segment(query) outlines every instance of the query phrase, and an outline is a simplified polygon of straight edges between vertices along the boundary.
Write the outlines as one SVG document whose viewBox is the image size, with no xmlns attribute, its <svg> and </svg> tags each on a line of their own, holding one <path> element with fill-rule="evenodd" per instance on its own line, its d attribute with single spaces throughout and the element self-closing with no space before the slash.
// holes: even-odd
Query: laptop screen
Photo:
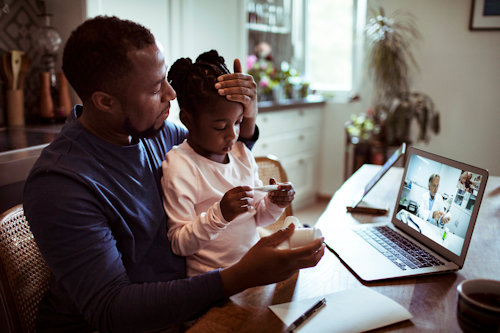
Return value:
<svg viewBox="0 0 500 333">
<path fill-rule="evenodd" d="M 354 207 L 361 203 L 361 202 L 370 191 L 386 173 L 391 167 L 395 165 L 398 160 L 405 154 L 406 148 L 406 144 L 402 142 L 402 144 L 388 159 L 384 164 L 380 170 L 371 178 L 364 188 L 362 192 L 358 193 L 354 198 L 353 205 Z"/>
<path fill-rule="evenodd" d="M 418 236 L 422 236 L 457 256 L 465 255 L 473 228 L 488 175 L 486 170 L 481 169 L 412 148 L 408 152 L 406 166 L 395 211 L 395 219 L 401 222 L 418 232 Z"/>
</svg>

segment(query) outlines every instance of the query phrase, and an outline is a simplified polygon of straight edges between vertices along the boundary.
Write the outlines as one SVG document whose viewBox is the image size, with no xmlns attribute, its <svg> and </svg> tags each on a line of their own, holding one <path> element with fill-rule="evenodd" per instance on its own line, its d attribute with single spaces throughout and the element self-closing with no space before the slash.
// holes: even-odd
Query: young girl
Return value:
<svg viewBox="0 0 500 333">
<path fill-rule="evenodd" d="M 171 242 L 173 252 L 186 257 L 187 265 L 187 274 L 191 276 L 215 269 L 228 266 L 238 261 L 259 238 L 256 227 L 273 223 L 293 200 L 295 192 L 291 184 L 280 184 L 279 189 L 268 193 L 254 190 L 253 187 L 263 186 L 258 176 L 258 168 L 252 154 L 238 138 L 243 117 L 243 104 L 229 101 L 219 95 L 214 87 L 218 76 L 229 73 L 223 58 L 214 50 L 200 55 L 193 64 L 190 58 L 181 58 L 173 64 L 168 74 L 168 79 L 177 94 L 180 111 L 180 119 L 189 131 L 186 141 L 171 150 L 162 165 L 163 171 L 162 185 L 164 198 L 164 206 L 168 216 L 168 236 Z"/>
</svg>

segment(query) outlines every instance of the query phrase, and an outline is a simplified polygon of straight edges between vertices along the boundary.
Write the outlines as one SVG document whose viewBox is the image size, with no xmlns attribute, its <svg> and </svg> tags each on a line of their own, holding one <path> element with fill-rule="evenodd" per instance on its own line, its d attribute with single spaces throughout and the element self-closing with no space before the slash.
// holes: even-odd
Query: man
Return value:
<svg viewBox="0 0 500 333">
<path fill-rule="evenodd" d="M 160 193 L 161 163 L 167 151 L 184 140 L 187 132 L 166 121 L 169 112 L 170 102 L 176 95 L 166 79 L 167 68 L 163 55 L 149 30 L 132 22 L 108 17 L 98 17 L 85 22 L 72 33 L 65 47 L 63 59 L 63 71 L 83 102 L 83 106 L 77 105 L 58 137 L 41 154 L 26 183 L 23 205 L 36 241 L 52 273 L 49 293 L 41 302 L 37 324 L 37 331 L 60 332 L 116 331 L 120 332 L 157 331 L 196 317 L 213 304 L 245 289 L 286 279 L 299 269 L 316 265 L 324 253 L 322 239 L 295 250 L 280 251 L 275 247 L 292 235 L 293 228 L 282 230 L 260 241 L 234 266 L 186 279 L 184 258 L 173 254 L 167 237 L 166 220 Z M 239 62 L 235 62 L 236 73 L 222 76 L 216 86 L 220 94 L 244 105 L 244 119 L 239 138 L 251 146 L 258 135 L 255 125 L 257 111 L 256 86 L 251 76 L 242 74 Z"/>
<path fill-rule="evenodd" d="M 438 226 L 442 226 L 446 223 L 448 223 L 450 219 L 449 215 L 445 214 L 444 202 L 442 197 L 437 191 L 439 186 L 440 176 L 437 174 L 432 174 L 429 178 L 428 185 L 429 191 L 424 193 L 423 193 L 418 209 L 418 215 L 423 219 L 432 223 L 436 224 Z"/>
<path fill-rule="evenodd" d="M 479 182 L 477 180 L 473 180 L 472 177 L 473 177 L 472 173 L 467 171 L 463 171 L 459 179 L 459 183 L 458 188 L 467 192 L 472 193 L 476 190 L 477 190 L 479 186 Z"/>
</svg>

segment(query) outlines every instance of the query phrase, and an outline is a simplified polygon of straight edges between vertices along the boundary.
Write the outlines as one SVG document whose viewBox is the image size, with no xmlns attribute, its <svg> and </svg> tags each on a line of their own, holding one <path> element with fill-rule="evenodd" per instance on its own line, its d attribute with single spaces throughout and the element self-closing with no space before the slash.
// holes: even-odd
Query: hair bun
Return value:
<svg viewBox="0 0 500 333">
<path fill-rule="evenodd" d="M 176 91 L 181 91 L 183 87 L 194 65 L 193 64 L 191 58 L 181 58 L 176 60 L 169 70 L 167 78 L 168 81 Z"/>
<path fill-rule="evenodd" d="M 223 74 L 229 74 L 230 72 L 227 67 L 226 67 L 224 58 L 218 54 L 219 53 L 215 50 L 210 50 L 210 51 L 203 53 L 198 56 L 196 60 L 196 64 L 214 66 L 223 72 Z"/>
</svg>

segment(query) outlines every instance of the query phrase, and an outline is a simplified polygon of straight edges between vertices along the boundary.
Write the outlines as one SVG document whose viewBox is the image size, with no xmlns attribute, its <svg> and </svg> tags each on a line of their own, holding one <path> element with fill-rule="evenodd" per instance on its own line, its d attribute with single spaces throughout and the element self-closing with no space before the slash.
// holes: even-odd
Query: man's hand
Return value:
<svg viewBox="0 0 500 333">
<path fill-rule="evenodd" d="M 323 243 L 323 238 L 317 239 L 307 245 L 293 249 L 280 250 L 275 247 L 292 236 L 295 226 L 292 224 L 285 229 L 280 230 L 270 236 L 261 238 L 259 242 L 253 246 L 241 260 L 236 264 L 221 270 L 221 277 L 225 293 L 228 297 L 251 287 L 258 286 L 281 281 L 287 279 L 300 269 L 315 266 L 323 256 L 325 246 Z"/>
<path fill-rule="evenodd" d="M 442 215 L 443 217 L 444 213 L 439 211 L 433 211 L 432 218 L 438 220 Z"/>
<path fill-rule="evenodd" d="M 253 208 L 253 199 L 254 193 L 251 187 L 247 186 L 239 186 L 228 191 L 224 195 L 220 202 L 220 206 L 221 212 L 224 218 L 227 222 L 231 221 L 239 215 L 248 211 Z"/>
<path fill-rule="evenodd" d="M 244 119 L 240 127 L 240 136 L 244 138 L 250 138 L 253 136 L 255 128 L 255 120 L 258 111 L 257 100 L 257 86 L 252 76 L 247 74 L 242 73 L 241 62 L 237 59 L 234 60 L 234 72 L 236 73 L 222 75 L 218 77 L 218 81 L 215 86 L 221 96 L 225 96 L 228 100 L 241 103 L 244 109 L 243 114 Z"/>
<path fill-rule="evenodd" d="M 438 211 L 434 211 L 433 214 L 433 219 L 438 220 L 442 217 L 442 223 L 448 223 L 450 221 L 450 217 L 445 214 L 444 212 Z"/>
<path fill-rule="evenodd" d="M 273 185 L 278 184 L 278 188 L 278 190 L 270 192 L 268 195 L 271 202 L 275 204 L 281 208 L 284 208 L 290 205 L 294 198 L 295 193 L 296 193 L 294 189 L 293 184 L 289 183 L 280 183 L 279 185 L 273 177 L 269 180 L 269 184 Z"/>
</svg>

